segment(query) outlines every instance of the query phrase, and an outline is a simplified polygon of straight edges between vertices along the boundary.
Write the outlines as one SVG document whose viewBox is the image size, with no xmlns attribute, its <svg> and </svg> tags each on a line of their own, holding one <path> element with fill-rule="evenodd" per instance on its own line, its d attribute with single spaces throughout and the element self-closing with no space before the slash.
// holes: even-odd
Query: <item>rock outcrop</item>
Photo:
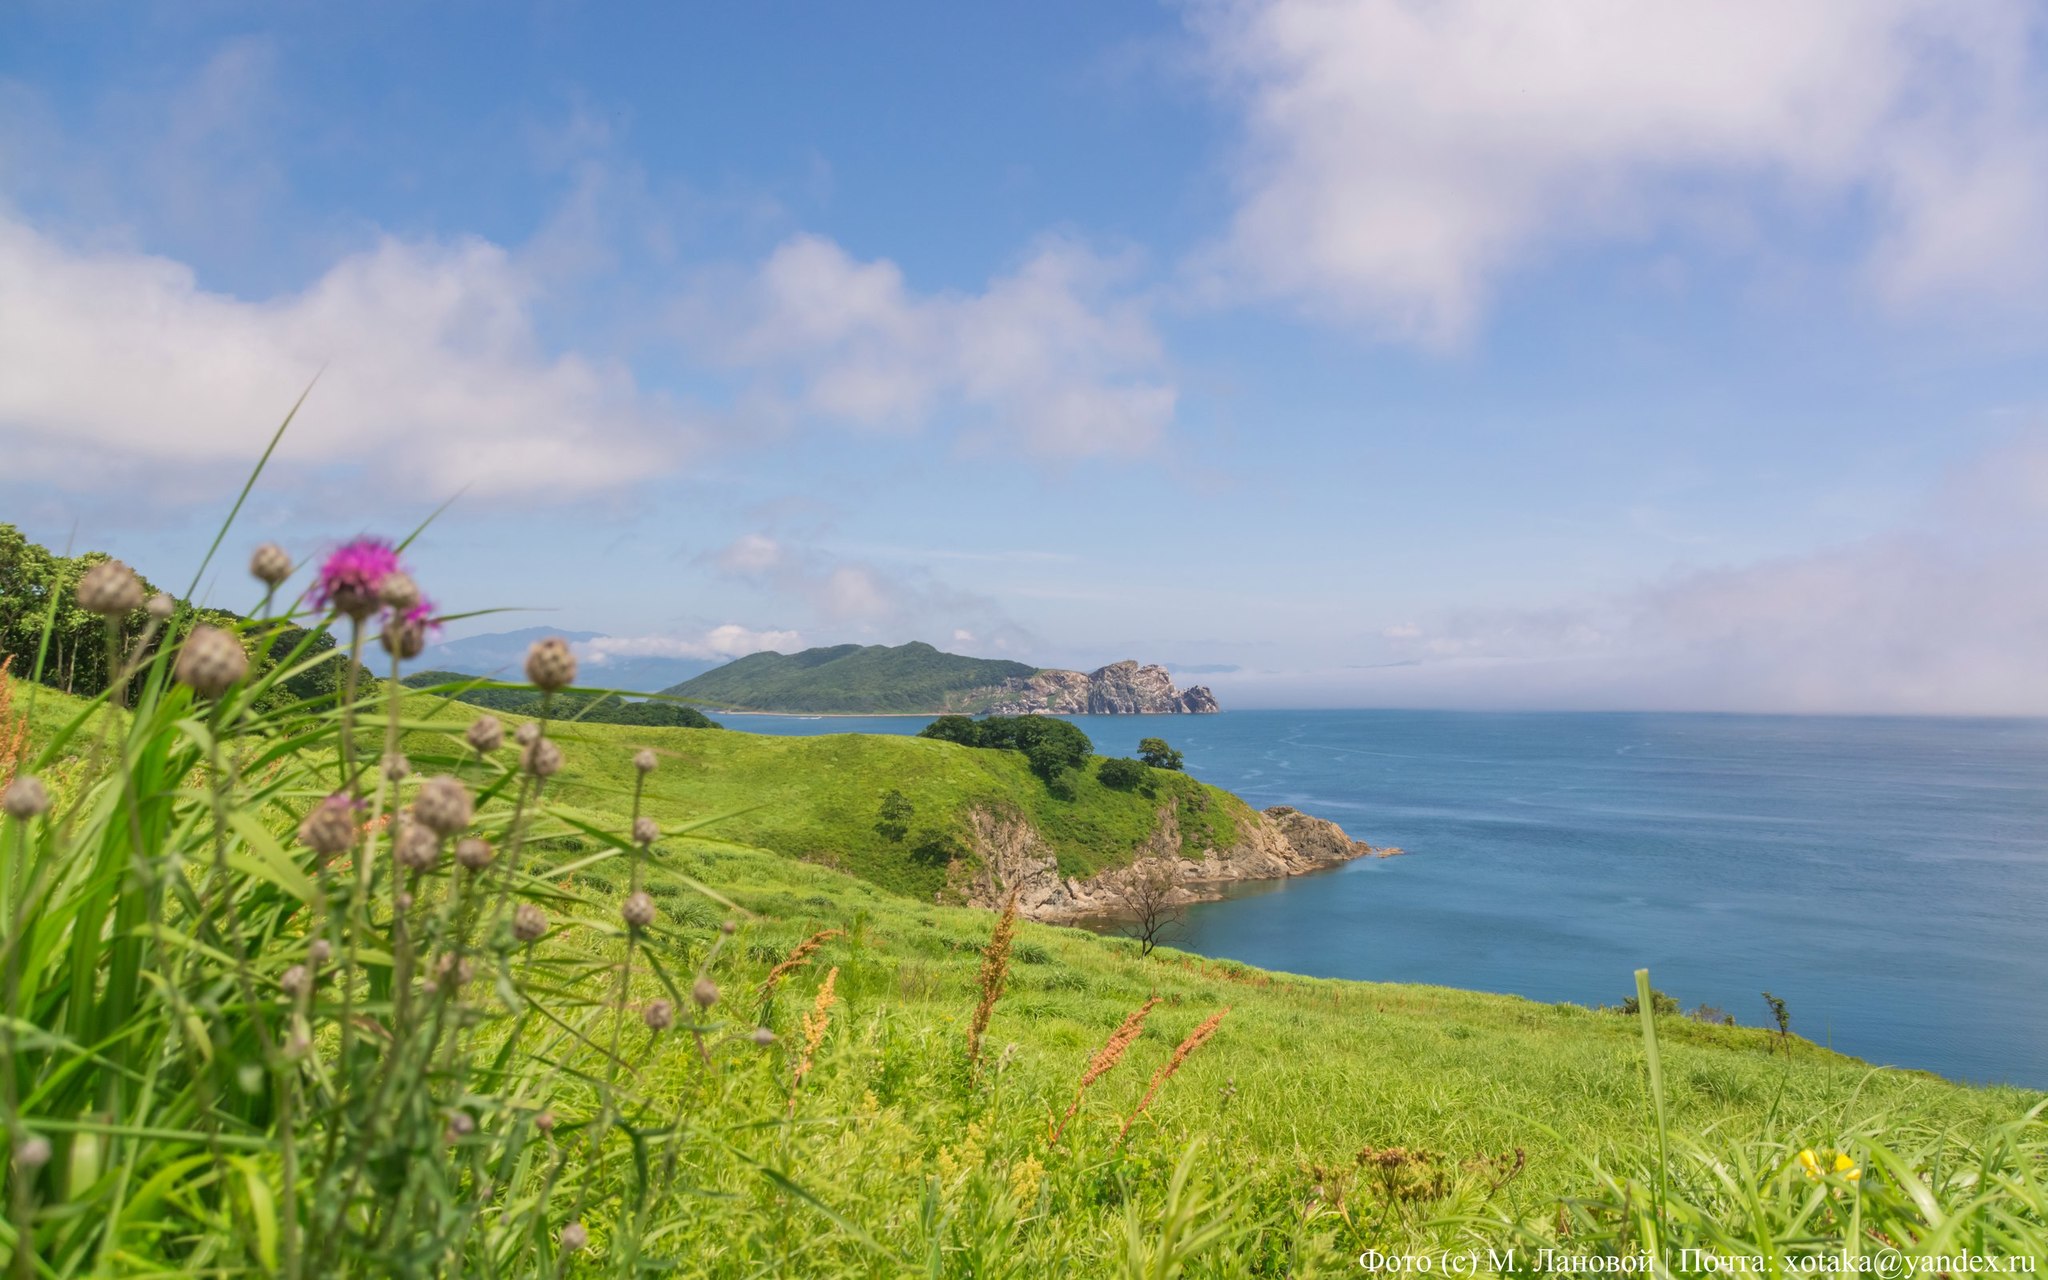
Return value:
<svg viewBox="0 0 2048 1280">
<path fill-rule="evenodd" d="M 1200 686 L 1179 690 L 1164 667 L 1126 660 L 1086 673 L 1064 670 L 1042 670 L 1026 678 L 1010 680 L 995 688 L 985 711 L 999 715 L 1040 714 L 1094 714 L 1099 715 L 1213 713 L 1220 709 L 1210 689 Z"/>
<path fill-rule="evenodd" d="M 1282 878 L 1326 869 L 1360 857 L 1400 855 L 1400 848 L 1377 848 L 1350 838 L 1337 824 L 1279 805 L 1260 813 L 1230 849 L 1187 849 L 1173 807 L 1161 808 L 1158 829 L 1129 865 L 1141 874 L 1156 871 L 1174 880 L 1173 901 L 1184 902 L 1218 898 L 1232 882 Z M 1051 924 L 1118 916 L 1125 904 L 1107 881 L 1118 871 L 1085 879 L 1060 875 L 1055 854 L 1021 815 L 976 809 L 969 818 L 978 865 L 953 888 L 971 904 L 994 908 L 1016 892 L 1020 915 Z"/>
</svg>

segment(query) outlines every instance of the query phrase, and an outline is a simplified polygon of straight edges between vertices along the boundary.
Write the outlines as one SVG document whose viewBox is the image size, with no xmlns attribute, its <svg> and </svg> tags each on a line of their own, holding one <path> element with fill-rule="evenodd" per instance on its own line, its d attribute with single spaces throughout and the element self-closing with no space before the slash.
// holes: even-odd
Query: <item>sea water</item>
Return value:
<svg viewBox="0 0 2048 1280">
<path fill-rule="evenodd" d="M 1185 753 L 1189 771 L 1262 807 L 1285 803 L 1340 823 L 1354 838 L 1407 851 L 1296 879 L 1255 884 L 1223 901 L 1196 905 L 1173 946 L 1280 970 L 1324 976 L 1437 984 L 1585 1004 L 1616 1004 L 1633 992 L 1632 970 L 1648 966 L 1656 986 L 1690 1007 L 1711 1004 L 1754 1026 L 1770 1024 L 1765 989 L 1786 1001 L 1794 1031 L 1872 1062 L 1930 1070 L 1958 1079 L 2048 1087 L 2048 721 L 1633 714 L 1494 714 L 1387 711 L 1233 711 L 1202 717 L 1074 717 L 1105 754 L 1131 754 L 1142 736 L 1163 736 Z M 746 716 L 727 722 L 755 733 L 917 732 L 926 717 L 812 718 Z"/>
</svg>

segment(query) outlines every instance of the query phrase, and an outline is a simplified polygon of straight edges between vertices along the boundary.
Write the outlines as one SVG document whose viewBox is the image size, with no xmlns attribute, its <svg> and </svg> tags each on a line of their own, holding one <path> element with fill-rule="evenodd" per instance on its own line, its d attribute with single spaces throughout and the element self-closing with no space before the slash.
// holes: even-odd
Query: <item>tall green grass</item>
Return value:
<svg viewBox="0 0 2048 1280">
<path fill-rule="evenodd" d="M 532 721 L 568 762 L 543 777 L 516 744 L 472 750 L 467 710 L 402 690 L 397 661 L 353 673 L 342 696 L 294 702 L 274 695 L 312 656 L 308 642 L 270 654 L 290 620 L 283 608 L 242 628 L 254 673 L 213 699 L 175 679 L 180 643 L 138 646 L 128 707 L 37 694 L 27 772 L 51 786 L 48 812 L 0 823 L 1 1116 L 10 1146 L 0 1250 L 12 1275 L 558 1276 L 1266 1276 L 1358 1273 L 1358 1256 L 1514 1246 L 1512 1269 L 1537 1271 L 1540 1253 L 1648 1258 L 1674 1272 L 1707 1248 L 1790 1275 L 1809 1257 L 2040 1254 L 2048 1137 L 2038 1097 L 1864 1069 L 1797 1041 L 1657 1017 L 1645 993 L 1640 1021 L 1465 993 L 1296 979 L 1070 931 L 1020 925 L 977 1066 L 968 1047 L 989 916 L 931 905 L 720 839 L 737 818 L 693 798 L 688 731 Z M 474 806 L 470 820 L 399 862 L 392 846 L 431 778 L 455 778 Z M 1056 1147 L 1046 1136 L 1103 1039 L 1148 997 L 1160 997 L 1122 1067 L 1093 1083 Z M 336 794 L 359 806 L 348 849 L 327 855 L 297 838 L 306 817 Z M 763 981 L 804 935 L 839 930 L 765 993 Z M 495 856 L 478 870 L 453 858 L 459 839 L 488 840 Z M 622 912 L 643 891 L 657 914 L 637 927 Z M 633 763 L 648 743 L 662 748 L 652 774 Z"/>
</svg>

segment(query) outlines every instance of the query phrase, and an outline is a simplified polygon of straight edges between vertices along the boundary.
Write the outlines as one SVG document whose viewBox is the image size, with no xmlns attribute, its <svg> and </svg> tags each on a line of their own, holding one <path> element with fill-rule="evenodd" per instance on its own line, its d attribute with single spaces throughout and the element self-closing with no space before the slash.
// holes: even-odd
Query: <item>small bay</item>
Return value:
<svg viewBox="0 0 2048 1280">
<path fill-rule="evenodd" d="M 1406 848 L 1408 857 L 1364 861 L 1195 906 L 1174 946 L 1270 968 L 1323 976 L 1437 984 L 1585 1004 L 1617 1003 L 1632 991 L 1632 970 L 1648 965 L 1657 986 L 1686 1004 L 1719 1006 L 1752 1026 L 1768 1022 L 1764 989 L 1786 1000 L 1796 1032 L 1868 1060 L 1974 1081 L 2048 1086 L 2048 721 L 1644 714 L 1357 711 L 1229 711 L 1200 717 L 1074 717 L 1106 755 L 1132 753 L 1140 737 L 1162 735 L 1185 752 L 1189 771 L 1262 807 L 1286 803 L 1342 824 L 1356 839 Z M 770 733 L 916 732 L 928 717 L 730 717 L 732 728 Z"/>
</svg>

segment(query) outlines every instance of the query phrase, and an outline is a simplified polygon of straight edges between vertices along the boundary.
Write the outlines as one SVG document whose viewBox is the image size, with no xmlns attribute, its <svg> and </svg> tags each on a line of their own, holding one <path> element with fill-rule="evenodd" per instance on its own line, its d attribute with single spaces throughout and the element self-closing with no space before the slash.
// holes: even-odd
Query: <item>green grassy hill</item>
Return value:
<svg viewBox="0 0 2048 1280">
<path fill-rule="evenodd" d="M 569 691 L 561 694 L 555 708 L 556 717 L 594 723 L 705 729 L 721 727 L 694 707 L 656 700 L 627 701 L 616 696 Z M 419 672 L 403 679 L 407 687 L 434 692 L 466 704 L 499 712 L 534 715 L 540 711 L 541 695 L 527 687 L 503 685 L 491 680 L 451 671 L 432 670 Z"/>
<path fill-rule="evenodd" d="M 559 725 L 554 735 L 566 744 L 588 742 L 593 748 L 566 782 L 566 793 L 601 807 L 632 779 L 628 755 L 615 749 L 621 741 L 647 741 L 675 763 L 652 780 L 671 817 L 687 822 L 725 814 L 716 827 L 721 836 L 793 858 L 843 870 L 894 892 L 929 902 L 946 883 L 946 855 L 966 853 L 969 813 L 976 809 L 1022 816 L 1056 854 L 1063 874 L 1083 877 L 1126 863 L 1137 848 L 1158 832 L 1161 808 L 1172 806 L 1187 839 L 1221 848 L 1237 843 L 1239 824 L 1253 819 L 1252 809 L 1236 796 L 1180 773 L 1153 770 L 1153 796 L 1105 787 L 1092 767 L 1064 774 L 1075 795 L 1057 800 L 1018 752 L 973 749 L 918 737 L 858 734 L 781 737 L 726 730 L 718 733 L 660 732 L 583 722 Z M 913 806 L 900 839 L 880 829 L 882 799 L 893 790 Z M 466 724 L 464 708 L 409 698 L 409 714 Z"/>
<path fill-rule="evenodd" d="M 962 695 L 1034 674 L 1037 669 L 1019 662 L 973 658 L 944 653 L 920 641 L 893 647 L 848 645 L 810 649 L 791 655 L 769 652 L 749 655 L 665 690 L 666 694 L 721 708 L 806 714 L 855 713 L 915 713 L 980 709 L 966 704 Z"/>
</svg>

